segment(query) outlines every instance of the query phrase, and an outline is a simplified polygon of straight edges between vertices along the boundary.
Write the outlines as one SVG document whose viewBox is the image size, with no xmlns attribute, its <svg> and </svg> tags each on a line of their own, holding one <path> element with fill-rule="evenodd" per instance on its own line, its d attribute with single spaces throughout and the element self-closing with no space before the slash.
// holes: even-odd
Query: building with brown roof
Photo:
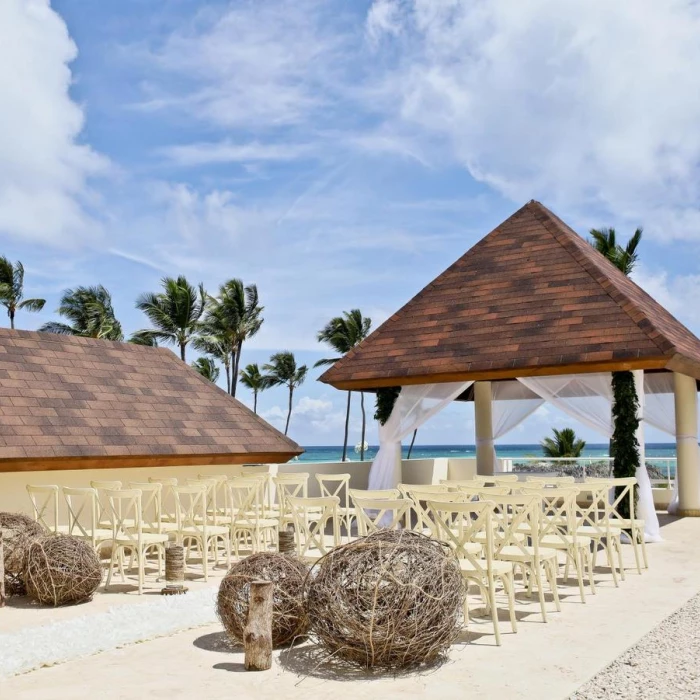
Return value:
<svg viewBox="0 0 700 700">
<path fill-rule="evenodd" d="M 0 329 L 0 472 L 66 470 L 120 467 L 154 467 L 286 462 L 304 450 L 242 404 L 204 378 L 169 350 L 101 340 L 6 329 Z"/>
<path fill-rule="evenodd" d="M 700 464 L 697 441 L 697 381 L 700 377 L 700 340 L 673 316 L 542 204 L 532 200 L 482 239 L 367 338 L 323 374 L 320 380 L 342 390 L 375 390 L 381 387 L 475 381 L 472 394 L 476 403 L 477 446 L 492 443 L 490 396 L 490 382 L 531 376 L 566 375 L 623 370 L 673 371 L 676 390 L 676 425 L 681 512 L 700 515 Z"/>
</svg>

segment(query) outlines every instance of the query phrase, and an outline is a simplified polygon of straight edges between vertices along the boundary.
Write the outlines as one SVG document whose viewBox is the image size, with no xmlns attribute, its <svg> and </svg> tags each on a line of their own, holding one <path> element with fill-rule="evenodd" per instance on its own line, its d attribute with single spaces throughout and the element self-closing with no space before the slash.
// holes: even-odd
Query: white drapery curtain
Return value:
<svg viewBox="0 0 700 700">
<path fill-rule="evenodd" d="M 613 435 L 612 403 L 613 399 L 612 384 L 612 375 L 608 373 L 593 373 L 589 374 L 518 378 L 520 382 L 570 416 L 609 439 Z M 653 503 L 653 496 L 650 482 L 644 461 L 643 440 L 643 427 L 641 427 L 641 441 L 642 451 L 640 465 L 635 474 L 639 485 L 639 516 L 645 520 L 645 537 L 648 542 L 660 541 L 660 529 Z M 644 400 L 643 383 L 639 382 L 637 392 L 642 394 L 640 401 L 640 411 Z"/>
<path fill-rule="evenodd" d="M 384 425 L 379 427 L 379 450 L 371 466 L 369 477 L 369 489 L 382 489 L 395 488 L 401 481 L 401 440 L 418 428 L 448 405 L 469 387 L 473 381 L 464 382 L 403 386 L 397 398 L 390 417 Z"/>
<path fill-rule="evenodd" d="M 646 373 L 644 378 L 645 392 L 645 421 L 656 428 L 669 435 L 676 437 L 674 390 L 673 372 L 657 372 L 655 373 Z M 667 511 L 671 514 L 677 514 L 679 505 L 678 480 L 676 473 L 672 497 Z"/>
<path fill-rule="evenodd" d="M 494 464 L 494 472 L 497 465 L 494 441 L 502 437 L 514 429 L 536 410 L 545 403 L 543 399 L 524 385 L 514 381 L 504 381 L 500 382 L 492 382 L 492 420 L 493 438 L 491 442 Z"/>
</svg>

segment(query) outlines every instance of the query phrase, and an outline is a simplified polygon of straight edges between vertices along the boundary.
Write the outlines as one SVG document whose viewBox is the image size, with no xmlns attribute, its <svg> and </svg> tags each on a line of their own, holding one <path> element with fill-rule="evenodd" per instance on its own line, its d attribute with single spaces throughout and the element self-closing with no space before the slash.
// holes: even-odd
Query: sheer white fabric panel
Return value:
<svg viewBox="0 0 700 700">
<path fill-rule="evenodd" d="M 573 418 L 608 438 L 612 437 L 613 427 L 611 410 L 612 396 L 611 373 L 598 374 L 569 375 L 536 377 L 524 377 L 518 379 L 529 389 Z"/>
<path fill-rule="evenodd" d="M 662 542 L 659 523 L 654 504 L 651 482 L 646 468 L 644 426 L 646 405 L 644 371 L 637 370 L 633 372 L 639 407 L 638 411 L 639 425 L 637 431 L 637 438 L 639 443 L 640 457 L 640 465 L 635 471 L 638 487 L 638 497 L 637 510 L 639 517 L 644 520 L 645 540 L 649 542 Z"/>
<path fill-rule="evenodd" d="M 463 382 L 404 386 L 397 399 L 391 414 L 385 425 L 379 427 L 379 450 L 371 466 L 369 477 L 369 489 L 395 488 L 401 481 L 401 440 L 442 410 L 469 387 L 473 381 Z"/>
<path fill-rule="evenodd" d="M 674 387 L 673 373 L 669 372 L 659 372 L 655 373 L 645 373 L 644 383 L 645 387 L 645 421 L 665 433 L 675 437 L 676 433 L 675 416 Z M 678 479 L 676 475 L 673 492 L 667 511 L 671 514 L 677 514 L 679 506 Z"/>
<path fill-rule="evenodd" d="M 546 402 L 541 397 L 534 393 L 524 385 L 515 381 L 492 382 L 492 420 L 493 436 L 495 440 L 507 434 L 520 424 L 538 408 Z M 497 465 L 495 448 L 492 441 L 494 464 Z"/>
</svg>

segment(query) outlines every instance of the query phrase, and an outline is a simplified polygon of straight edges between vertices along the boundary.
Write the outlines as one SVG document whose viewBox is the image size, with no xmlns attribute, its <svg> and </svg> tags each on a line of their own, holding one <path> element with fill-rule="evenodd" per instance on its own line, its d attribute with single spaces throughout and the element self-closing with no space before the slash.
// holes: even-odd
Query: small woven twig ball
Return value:
<svg viewBox="0 0 700 700">
<path fill-rule="evenodd" d="M 87 542 L 68 535 L 55 535 L 41 538 L 31 543 L 28 550 L 25 578 L 27 593 L 43 604 L 57 606 L 90 600 L 102 581 L 103 572 L 100 561 L 93 547 Z"/>
<path fill-rule="evenodd" d="M 242 643 L 244 630 L 247 620 L 250 583 L 257 580 L 265 580 L 274 582 L 273 605 L 272 638 L 273 646 L 280 646 L 291 643 L 294 638 L 306 632 L 307 624 L 302 595 L 305 579 L 308 572 L 308 566 L 295 557 L 276 553 L 258 553 L 250 556 L 233 565 L 220 584 L 217 601 L 217 613 L 230 639 L 238 644 Z"/>
<path fill-rule="evenodd" d="M 336 660 L 343 660 L 366 667 L 403 668 L 433 661 L 444 654 L 461 631 L 465 587 L 458 562 L 446 546 L 419 533 L 405 530 L 382 530 L 335 549 L 316 564 L 306 583 L 306 603 L 311 635 Z"/>
<path fill-rule="evenodd" d="M 43 526 L 28 516 L 20 513 L 0 512 L 0 528 L 7 532 L 3 537 L 3 554 L 6 594 L 10 596 L 27 594 L 24 583 L 24 576 L 29 545 L 38 538 L 47 534 Z"/>
</svg>

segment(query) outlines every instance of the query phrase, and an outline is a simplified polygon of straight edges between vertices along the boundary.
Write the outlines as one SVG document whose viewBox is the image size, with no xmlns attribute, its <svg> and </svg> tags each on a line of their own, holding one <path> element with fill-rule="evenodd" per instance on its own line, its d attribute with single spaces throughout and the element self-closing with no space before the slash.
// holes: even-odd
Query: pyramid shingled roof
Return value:
<svg viewBox="0 0 700 700">
<path fill-rule="evenodd" d="M 103 466 L 151 466 L 225 464 L 247 462 L 285 462 L 303 450 L 242 404 L 202 376 L 167 349 L 36 332 L 0 329 L 0 471 L 91 468 Z"/>
<path fill-rule="evenodd" d="M 543 205 L 532 200 L 491 232 L 384 323 L 362 343 L 323 374 L 320 380 L 341 389 L 369 389 L 383 386 L 467 380 L 484 380 L 524 376 L 634 369 L 669 369 L 700 378 L 700 341 L 672 315 Z"/>
</svg>

